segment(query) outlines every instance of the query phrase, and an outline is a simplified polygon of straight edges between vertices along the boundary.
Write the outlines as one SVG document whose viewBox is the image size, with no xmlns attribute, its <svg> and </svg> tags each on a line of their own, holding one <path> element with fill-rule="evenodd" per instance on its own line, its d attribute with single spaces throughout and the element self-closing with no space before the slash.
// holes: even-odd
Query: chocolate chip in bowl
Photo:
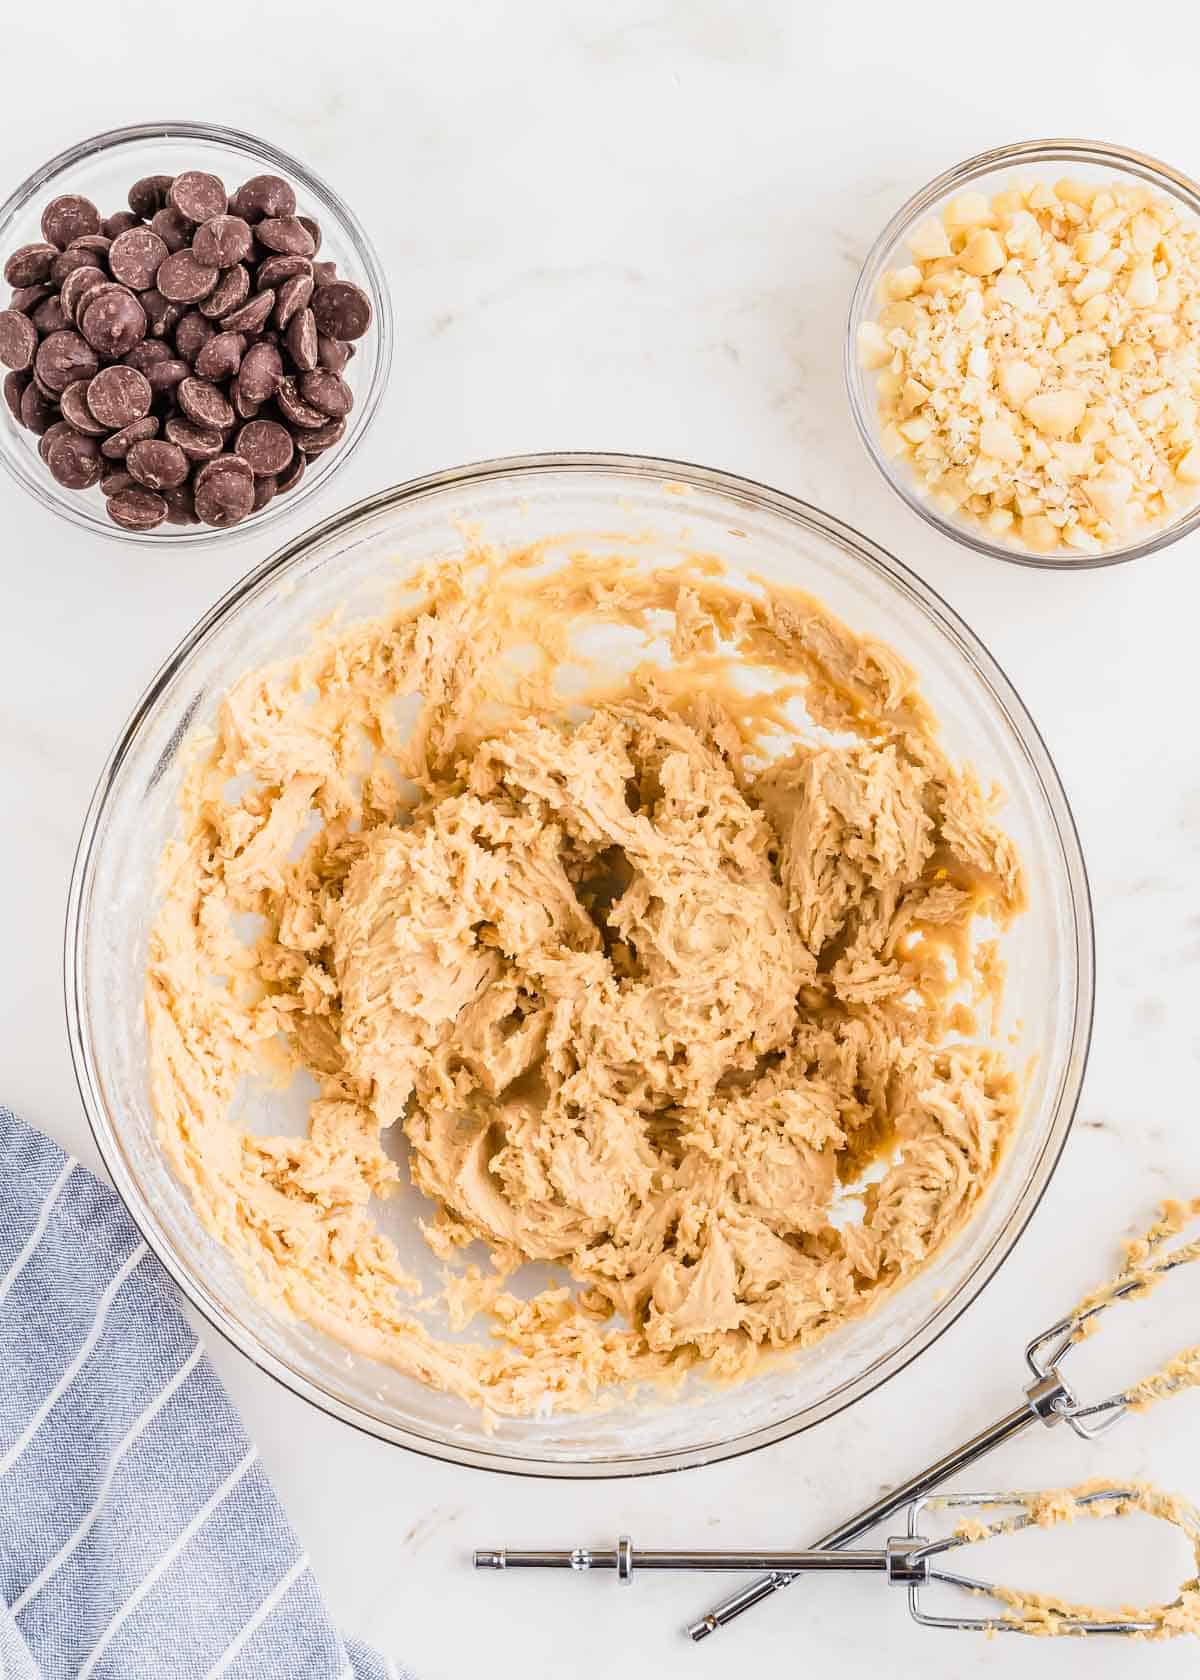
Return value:
<svg viewBox="0 0 1200 1680">
<path fill-rule="evenodd" d="M 378 409 L 390 364 L 392 315 L 378 259 L 350 210 L 303 165 L 259 140 L 204 125 L 183 123 L 114 131 L 62 153 L 0 207 L 0 261 L 10 292 L 0 292 L 0 371 L 6 375 L 0 421 L 0 460 L 36 498 L 85 528 L 166 543 L 194 542 L 277 518 L 313 493 L 353 451 Z"/>
</svg>

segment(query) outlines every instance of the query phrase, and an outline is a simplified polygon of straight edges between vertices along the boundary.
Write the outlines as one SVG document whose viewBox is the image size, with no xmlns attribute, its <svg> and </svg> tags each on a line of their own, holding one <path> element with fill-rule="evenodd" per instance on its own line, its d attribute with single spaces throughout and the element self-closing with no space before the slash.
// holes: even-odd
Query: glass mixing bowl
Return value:
<svg viewBox="0 0 1200 1680">
<path fill-rule="evenodd" d="M 5 403 L 0 403 L 0 464 L 45 507 L 99 536 L 161 548 L 236 542 L 287 516 L 330 481 L 366 435 L 387 385 L 392 353 L 391 304 L 382 266 L 365 230 L 337 192 L 296 159 L 262 139 L 224 127 L 185 121 L 165 121 L 113 130 L 84 140 L 39 167 L 0 207 L 0 266 L 16 248 L 41 240 L 40 217 L 47 202 L 61 194 L 78 193 L 92 199 L 104 217 L 126 207 L 128 190 L 140 177 L 198 168 L 220 176 L 231 193 L 247 178 L 264 172 L 282 175 L 296 188 L 299 213 L 315 217 L 323 231 L 319 260 L 336 262 L 339 276 L 359 284 L 372 299 L 373 321 L 343 373 L 355 396 L 343 439 L 336 447 L 311 460 L 298 487 L 229 529 L 163 526 L 148 532 L 129 532 L 110 521 L 100 490 L 72 491 L 57 483 L 38 454 L 38 438 L 15 421 Z"/>
<path fill-rule="evenodd" d="M 891 459 L 882 446 L 875 373 L 862 366 L 858 348 L 859 330 L 864 321 L 875 319 L 879 310 L 878 285 L 883 272 L 908 262 L 907 240 L 916 225 L 937 214 L 949 199 L 970 189 L 990 198 L 1016 181 L 1056 181 L 1066 174 L 1089 182 L 1116 181 L 1125 186 L 1148 184 L 1155 193 L 1172 201 L 1183 219 L 1194 225 L 1200 214 L 1200 184 L 1154 158 L 1113 145 L 1081 139 L 1043 139 L 1001 146 L 957 164 L 924 186 L 898 210 L 878 236 L 865 261 L 851 301 L 844 353 L 845 378 L 854 421 L 867 451 L 889 485 L 914 512 L 951 539 L 988 556 L 1029 566 L 1073 570 L 1109 565 L 1153 554 L 1200 528 L 1200 500 L 1182 507 L 1170 521 L 1143 530 L 1129 541 L 1095 553 L 1065 549 L 1042 553 L 991 537 L 982 527 L 943 507 L 904 459 Z"/>
<path fill-rule="evenodd" d="M 462 1464 L 556 1477 L 643 1474 L 715 1461 L 788 1436 L 861 1397 L 922 1352 L 973 1300 L 1016 1242 L 1047 1184 L 1068 1133 L 1086 1061 L 1093 996 L 1092 924 L 1085 869 L 1067 801 L 1042 739 L 1013 689 L 981 644 L 926 585 L 877 545 L 813 507 L 743 479 L 679 463 L 622 456 L 554 455 L 496 461 L 419 479 L 358 503 L 291 543 L 238 583 L 169 657 L 131 717 L 101 777 L 82 835 L 70 896 L 66 941 L 66 998 L 73 1057 L 83 1098 L 106 1166 L 146 1239 L 197 1308 L 261 1368 L 329 1413 L 390 1441 Z M 1031 905 L 1004 940 L 1009 976 L 1001 1038 L 1014 1034 L 1013 1065 L 1032 1063 L 1024 1120 L 973 1221 L 922 1275 L 868 1316 L 734 1390 L 696 1382 L 675 1400 L 619 1399 L 596 1413 L 503 1420 L 493 1434 L 469 1406 L 345 1350 L 301 1323 L 276 1317 L 254 1297 L 234 1259 L 207 1235 L 159 1151 L 148 1090 L 142 997 L 146 948 L 161 849 L 176 830 L 184 743 L 195 726 L 212 722 L 224 690 L 245 671 L 302 649 L 315 622 L 340 607 L 347 618 L 378 614 L 412 567 L 461 548 L 464 523 L 505 544 L 569 533 L 572 549 L 630 534 L 645 565 L 666 564 L 696 549 L 719 555 L 734 578 L 754 572 L 810 590 L 855 629 L 884 638 L 913 663 L 941 720 L 947 749 L 1008 789 L 1003 815 L 1027 866 Z M 407 1268 L 437 1279 L 414 1217 L 429 1206 L 411 1186 L 378 1208 Z M 238 1114 L 251 1129 L 281 1131 L 280 1096 L 258 1096 Z"/>
</svg>

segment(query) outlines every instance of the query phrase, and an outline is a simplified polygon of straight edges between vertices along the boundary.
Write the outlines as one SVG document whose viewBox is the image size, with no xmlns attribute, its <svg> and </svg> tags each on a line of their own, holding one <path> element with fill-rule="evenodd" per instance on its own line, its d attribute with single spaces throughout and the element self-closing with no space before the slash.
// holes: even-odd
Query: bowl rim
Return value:
<svg viewBox="0 0 1200 1680">
<path fill-rule="evenodd" d="M 376 314 L 372 328 L 377 344 L 376 363 L 344 442 L 332 452 L 327 473 L 305 477 L 293 493 L 273 500 L 260 512 L 224 530 L 202 526 L 160 527 L 148 532 L 127 531 L 104 519 L 102 506 L 94 501 L 83 506 L 51 496 L 53 485 L 31 470 L 32 464 L 6 447 L 0 449 L 0 463 L 13 480 L 46 510 L 97 536 L 122 543 L 148 544 L 158 549 L 243 542 L 286 518 L 332 481 L 370 430 L 390 381 L 393 352 L 393 311 L 386 274 L 376 248 L 354 211 L 323 177 L 283 149 L 247 131 L 216 124 L 184 119 L 127 125 L 97 133 L 66 148 L 30 173 L 0 205 L 0 253 L 10 224 L 38 194 L 76 166 L 103 153 L 149 141 L 194 140 L 231 149 L 286 176 L 306 194 L 330 210 L 344 228 L 363 272 Z M 14 426 L 6 412 L 0 425 Z"/>
<path fill-rule="evenodd" d="M 440 1461 L 496 1472 L 558 1480 L 599 1480 L 660 1474 L 732 1459 L 803 1432 L 881 1387 L 941 1338 L 973 1303 L 1026 1232 L 1057 1167 L 1072 1128 L 1087 1065 L 1094 1017 L 1095 939 L 1091 889 L 1071 804 L 1042 735 L 1006 675 L 979 639 L 935 590 L 886 550 L 846 523 L 809 503 L 752 479 L 678 460 L 612 452 L 561 452 L 494 458 L 413 478 L 355 502 L 293 539 L 234 584 L 203 616 L 166 659 L 133 709 L 97 780 L 75 854 L 64 925 L 64 1002 L 73 1068 L 93 1139 L 110 1177 L 144 1239 L 198 1313 L 260 1370 L 315 1407 L 365 1433 Z M 233 610 L 331 536 L 347 533 L 379 513 L 436 495 L 444 489 L 508 478 L 517 481 L 575 471 L 684 484 L 750 502 L 825 538 L 887 578 L 922 609 L 983 679 L 1034 774 L 1050 810 L 1069 889 L 1075 984 L 1068 1051 L 1051 1105 L 1051 1122 L 1010 1217 L 949 1301 L 935 1305 L 919 1328 L 902 1344 L 805 1410 L 721 1442 L 625 1457 L 567 1461 L 488 1450 L 392 1423 L 342 1399 L 259 1343 L 172 1249 L 130 1168 L 106 1112 L 92 1059 L 81 985 L 92 854 L 111 787 L 146 718 L 182 665 Z"/>
<path fill-rule="evenodd" d="M 951 192 L 998 170 L 1052 162 L 1085 163 L 1146 181 L 1181 201 L 1200 218 L 1200 184 L 1169 164 L 1150 155 L 1112 143 L 1078 138 L 1039 138 L 1006 144 L 971 156 L 930 180 L 900 206 L 874 241 L 863 264 L 850 301 L 843 353 L 844 377 L 852 416 L 867 453 L 889 487 L 909 509 L 951 541 L 989 557 L 1035 569 L 1075 571 L 1111 566 L 1155 554 L 1200 528 L 1200 499 L 1174 521 L 1133 542 L 1095 554 L 1037 553 L 992 542 L 969 526 L 939 512 L 906 478 L 882 453 L 865 374 L 858 361 L 857 332 L 871 307 L 874 284 L 885 262 L 912 224 Z"/>
</svg>

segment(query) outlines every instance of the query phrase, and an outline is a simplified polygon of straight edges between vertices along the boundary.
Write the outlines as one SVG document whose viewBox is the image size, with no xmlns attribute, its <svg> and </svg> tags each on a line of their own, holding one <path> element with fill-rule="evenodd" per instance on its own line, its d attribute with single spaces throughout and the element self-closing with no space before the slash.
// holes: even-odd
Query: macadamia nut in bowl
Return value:
<svg viewBox="0 0 1200 1680">
<path fill-rule="evenodd" d="M 903 500 L 945 533 L 979 551 L 1024 563 L 1063 566 L 1106 564 L 1152 552 L 1200 525 L 1200 188 L 1153 159 L 1090 142 L 1063 140 L 1007 147 L 977 157 L 933 181 L 893 218 L 868 257 L 853 298 L 846 352 L 847 379 L 855 420 L 872 456 Z"/>
</svg>

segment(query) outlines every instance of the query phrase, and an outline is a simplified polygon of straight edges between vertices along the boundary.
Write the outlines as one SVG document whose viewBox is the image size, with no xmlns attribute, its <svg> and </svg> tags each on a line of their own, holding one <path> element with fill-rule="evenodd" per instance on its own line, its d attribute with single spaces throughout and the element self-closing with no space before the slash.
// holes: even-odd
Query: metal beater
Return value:
<svg viewBox="0 0 1200 1680">
<path fill-rule="evenodd" d="M 1087 1440 L 1098 1438 L 1130 1410 L 1132 1391 L 1137 1385 L 1094 1404 L 1083 1404 L 1061 1375 L 1060 1366 L 1073 1347 L 1088 1335 L 1097 1320 L 1114 1302 L 1142 1297 L 1176 1267 L 1200 1258 L 1200 1239 L 1171 1250 L 1167 1245 L 1174 1232 L 1164 1230 L 1161 1235 L 1151 1234 L 1145 1259 L 1120 1274 L 1110 1289 L 1074 1310 L 1028 1343 L 1025 1356 L 1033 1376 L 1021 1405 L 898 1487 L 867 1506 L 818 1541 L 819 1549 L 836 1550 L 846 1547 L 881 1522 L 908 1506 L 1036 1423 L 1051 1427 L 1066 1422 L 1076 1434 Z M 686 1629 L 692 1641 L 700 1642 L 791 1583 L 804 1569 L 782 1565 L 727 1599 Z"/>
<path fill-rule="evenodd" d="M 888 1539 L 882 1548 L 871 1550 L 823 1549 L 789 1552 L 637 1550 L 628 1536 L 622 1536 L 613 1549 L 557 1551 L 488 1550 L 474 1553 L 474 1567 L 485 1570 L 563 1569 L 575 1572 L 610 1571 L 627 1584 L 638 1570 L 728 1572 L 766 1568 L 794 1577 L 798 1573 L 849 1572 L 882 1575 L 889 1585 L 907 1588 L 909 1613 L 922 1626 L 989 1632 L 1046 1632 L 1044 1615 L 1023 1616 L 1011 1606 L 1020 1597 L 985 1580 L 942 1567 L 936 1560 L 981 1540 L 1027 1528 L 1039 1520 L 1032 1506 L 1038 1495 L 987 1494 L 925 1497 L 909 1504 L 907 1535 Z M 1152 1619 L 1118 1611 L 1111 1616 L 1077 1612 L 1064 1605 L 1054 1615 L 1054 1632 L 1072 1634 L 1148 1634 L 1163 1630 L 1163 1606 Z M 941 1584 L 974 1596 L 987 1595 L 1011 1607 L 993 1615 L 937 1615 L 925 1608 L 923 1590 Z M 988 1524 L 977 1522 L 936 1541 L 923 1537 L 918 1526 L 923 1513 L 933 1510 L 1010 1512 Z M 1084 1489 L 1070 1497 L 1077 1512 L 1108 1503 L 1121 1516 L 1137 1496 L 1131 1488 Z M 1200 1517 L 1189 1506 L 1180 1520 L 1196 1548 L 1200 1549 Z"/>
</svg>

